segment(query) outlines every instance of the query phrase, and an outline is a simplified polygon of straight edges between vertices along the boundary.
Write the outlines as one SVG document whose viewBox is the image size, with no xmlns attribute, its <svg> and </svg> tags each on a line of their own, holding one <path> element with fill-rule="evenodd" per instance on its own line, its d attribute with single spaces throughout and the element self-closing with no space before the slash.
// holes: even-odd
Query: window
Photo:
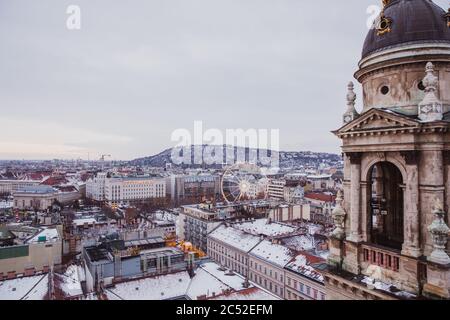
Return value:
<svg viewBox="0 0 450 320">
<path fill-rule="evenodd" d="M 309 297 L 311 294 L 311 288 L 308 286 L 306 286 L 306 293 Z"/>
<path fill-rule="evenodd" d="M 388 94 L 390 90 L 388 86 L 382 86 L 380 89 L 381 94 L 386 95 Z"/>
</svg>

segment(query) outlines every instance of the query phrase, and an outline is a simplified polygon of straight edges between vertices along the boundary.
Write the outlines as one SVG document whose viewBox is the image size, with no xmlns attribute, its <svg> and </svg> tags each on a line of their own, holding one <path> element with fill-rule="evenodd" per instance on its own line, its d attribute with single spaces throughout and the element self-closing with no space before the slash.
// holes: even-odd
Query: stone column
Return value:
<svg viewBox="0 0 450 320">
<path fill-rule="evenodd" d="M 420 200 L 420 205 L 421 219 L 420 223 L 421 227 L 421 243 L 424 255 L 428 256 L 433 249 L 433 245 L 432 240 L 427 228 L 434 220 L 434 215 L 431 213 L 434 200 L 437 198 L 444 204 L 444 193 L 445 189 L 444 184 L 444 165 L 442 147 L 440 144 L 433 144 L 431 143 L 426 146 L 426 150 L 421 151 L 419 176 Z"/>
<path fill-rule="evenodd" d="M 351 167 L 350 171 L 351 175 L 350 198 L 350 233 L 347 237 L 347 240 L 354 242 L 361 242 L 360 221 L 361 193 L 361 161 L 362 153 L 347 153 L 350 159 Z"/>
<path fill-rule="evenodd" d="M 450 152 L 449 150 L 445 150 L 444 152 L 443 150 L 444 173 L 445 193 L 445 197 L 444 208 L 447 212 L 447 215 L 446 220 L 448 224 L 450 221 Z M 450 255 L 450 238 L 447 247 L 447 253 L 449 253 Z"/>
<path fill-rule="evenodd" d="M 406 163 L 407 181 L 405 181 L 404 202 L 404 241 L 402 250 L 402 254 L 413 257 L 417 257 L 421 256 L 420 241 L 420 226 L 419 203 L 419 174 L 418 167 L 419 153 L 416 151 L 409 151 L 401 153 Z"/>
</svg>

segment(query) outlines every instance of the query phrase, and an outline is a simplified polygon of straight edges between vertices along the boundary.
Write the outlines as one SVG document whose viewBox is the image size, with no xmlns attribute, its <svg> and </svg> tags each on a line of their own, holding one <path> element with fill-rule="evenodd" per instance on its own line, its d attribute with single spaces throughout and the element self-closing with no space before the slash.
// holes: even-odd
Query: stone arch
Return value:
<svg viewBox="0 0 450 320">
<path fill-rule="evenodd" d="M 397 167 L 401 173 L 404 182 L 408 181 L 408 176 L 406 168 L 404 159 L 399 155 L 395 155 L 373 154 L 375 155 L 370 155 L 366 157 L 365 161 L 363 162 L 364 166 L 361 169 L 361 182 L 365 183 L 369 182 L 369 178 L 371 173 L 371 171 L 374 165 L 380 162 L 387 162 L 391 163 Z"/>
<path fill-rule="evenodd" d="M 367 163 L 364 176 L 366 183 L 366 200 L 367 207 L 365 212 L 367 225 L 367 239 L 372 243 L 396 249 L 401 250 L 404 242 L 405 204 L 405 184 L 407 175 L 403 165 L 399 160 L 391 157 L 379 157 L 373 159 Z"/>
</svg>

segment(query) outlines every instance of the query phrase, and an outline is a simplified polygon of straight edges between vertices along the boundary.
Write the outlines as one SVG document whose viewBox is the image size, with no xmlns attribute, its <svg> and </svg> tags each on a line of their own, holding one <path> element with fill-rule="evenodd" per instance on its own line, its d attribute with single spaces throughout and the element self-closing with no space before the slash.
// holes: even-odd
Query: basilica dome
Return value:
<svg viewBox="0 0 450 320">
<path fill-rule="evenodd" d="M 366 38 L 363 49 L 362 56 L 364 58 L 373 53 L 396 47 L 401 45 L 427 43 L 450 43 L 450 29 L 448 13 L 430 0 L 390 0 L 385 7 L 380 19 L 376 21 L 374 27 L 369 32 Z"/>
</svg>

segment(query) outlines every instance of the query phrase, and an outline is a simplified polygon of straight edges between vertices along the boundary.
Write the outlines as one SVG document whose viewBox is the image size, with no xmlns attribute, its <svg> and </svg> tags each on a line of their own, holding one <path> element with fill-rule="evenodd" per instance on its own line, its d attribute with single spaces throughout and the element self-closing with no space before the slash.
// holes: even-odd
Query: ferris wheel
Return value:
<svg viewBox="0 0 450 320">
<path fill-rule="evenodd" d="M 268 180 L 263 171 L 258 166 L 246 163 L 241 164 L 235 164 L 225 168 L 224 172 L 221 179 L 221 192 L 224 199 L 227 203 L 232 203 L 246 200 L 267 199 L 267 186 Z"/>
</svg>

